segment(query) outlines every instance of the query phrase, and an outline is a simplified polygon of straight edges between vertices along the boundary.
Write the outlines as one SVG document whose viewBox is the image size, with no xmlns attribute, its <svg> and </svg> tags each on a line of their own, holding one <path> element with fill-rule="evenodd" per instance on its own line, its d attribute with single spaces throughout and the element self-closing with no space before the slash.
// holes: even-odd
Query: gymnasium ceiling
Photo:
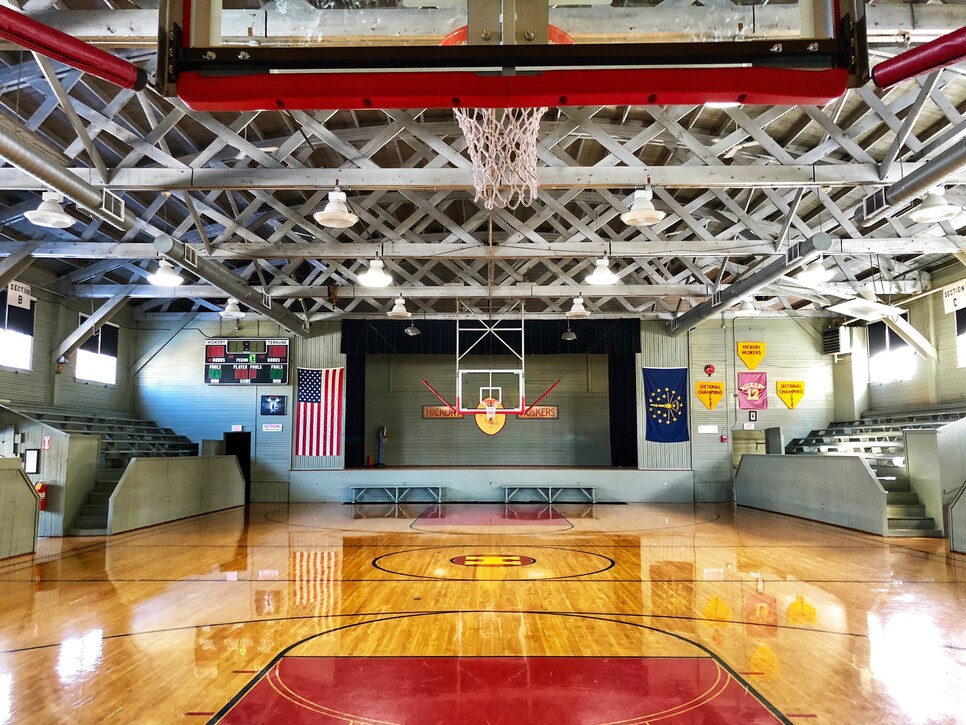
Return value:
<svg viewBox="0 0 966 725">
<path fill-rule="evenodd" d="M 757 293 L 757 306 L 773 314 L 826 315 L 825 306 L 869 288 L 884 302 L 929 290 L 933 272 L 966 247 L 966 213 L 940 224 L 917 224 L 903 211 L 867 229 L 855 226 L 853 212 L 864 197 L 966 141 L 966 68 L 963 64 L 881 91 L 868 84 L 825 107 L 751 107 L 657 106 L 552 108 L 542 120 L 539 147 L 541 192 L 533 207 L 488 213 L 474 198 L 465 141 L 449 110 L 200 113 L 148 90 L 126 91 L 7 45 L 0 50 L 0 134 L 44 151 L 51 163 L 120 195 L 138 220 L 133 230 L 121 231 L 69 202 L 65 208 L 78 222 L 65 231 L 33 227 L 22 214 L 38 206 L 43 185 L 16 166 L 0 166 L 0 271 L 21 271 L 29 263 L 50 273 L 49 290 L 66 297 L 126 300 L 141 319 L 213 315 L 224 306 L 227 293 L 190 275 L 182 288 L 153 288 L 145 279 L 158 265 L 153 240 L 162 231 L 191 245 L 302 318 L 315 322 L 339 316 L 382 317 L 401 291 L 416 319 L 453 315 L 459 301 L 472 310 L 496 312 L 522 300 L 529 315 L 560 318 L 579 292 L 594 315 L 670 319 L 773 260 L 792 244 L 822 231 L 837 240 L 824 264 L 835 272 L 831 282 L 808 286 L 787 276 Z M 150 3 L 114 0 L 28 0 L 24 12 L 154 71 L 157 12 Z M 966 4 L 877 4 L 868 5 L 872 64 L 966 24 Z M 650 182 L 666 218 L 654 227 L 628 227 L 619 220 L 635 189 Z M 324 229 L 311 220 L 338 181 L 361 220 L 348 230 Z M 616 287 L 590 288 L 582 283 L 598 256 L 607 254 L 621 279 Z M 358 276 L 374 257 L 382 257 L 396 284 L 381 290 L 358 287 Z M 966 209 L 966 169 L 947 180 L 947 199 Z M 695 4 L 667 0 L 660 6 L 668 28 Z M 271 14 L 279 8 L 252 3 L 235 7 Z M 912 129 L 902 145 L 895 142 L 904 126 Z M 717 0 L 704 6 L 737 8 Z"/>
</svg>

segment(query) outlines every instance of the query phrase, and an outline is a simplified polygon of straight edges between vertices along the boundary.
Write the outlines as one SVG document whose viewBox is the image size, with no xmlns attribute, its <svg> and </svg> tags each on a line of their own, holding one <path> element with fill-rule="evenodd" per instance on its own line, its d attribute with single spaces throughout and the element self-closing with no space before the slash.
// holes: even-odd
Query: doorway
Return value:
<svg viewBox="0 0 966 725">
<path fill-rule="evenodd" d="M 224 455 L 236 455 L 243 476 L 245 480 L 245 505 L 249 504 L 251 500 L 251 432 L 224 432 Z"/>
</svg>

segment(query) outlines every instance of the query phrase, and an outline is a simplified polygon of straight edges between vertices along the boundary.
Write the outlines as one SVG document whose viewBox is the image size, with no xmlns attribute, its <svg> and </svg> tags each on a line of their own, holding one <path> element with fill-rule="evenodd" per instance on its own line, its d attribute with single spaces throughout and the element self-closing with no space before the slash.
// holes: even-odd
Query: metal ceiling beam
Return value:
<svg viewBox="0 0 966 725">
<path fill-rule="evenodd" d="M 336 169 L 328 168 L 215 168 L 160 167 L 115 169 L 110 184 L 105 184 L 91 168 L 77 167 L 66 170 L 83 182 L 96 187 L 104 186 L 116 190 L 143 191 L 231 189 L 244 191 L 261 190 L 315 190 L 339 186 L 355 191 L 378 190 L 473 190 L 472 169 L 404 168 Z M 651 167 L 595 166 L 540 167 L 537 172 L 540 186 L 547 189 L 633 189 L 643 185 L 649 179 L 652 186 L 663 188 L 686 188 L 701 189 L 834 187 L 879 186 L 892 183 L 922 167 L 926 162 L 913 162 L 891 169 L 883 180 L 879 178 L 878 165 L 873 163 L 823 164 L 792 164 L 761 166 L 655 166 Z M 44 185 L 28 174 L 17 169 L 3 168 L 0 172 L 0 190 L 42 190 Z M 966 171 L 959 170 L 950 177 L 950 183 L 966 183 Z"/>
<path fill-rule="evenodd" d="M 24 271 L 31 266 L 35 259 L 32 255 L 36 245 L 32 244 L 21 244 L 19 250 L 14 252 L 5 258 L 0 263 L 0 288 L 4 289 Z"/>
<path fill-rule="evenodd" d="M 701 284 L 621 284 L 610 286 L 595 286 L 572 284 L 545 285 L 518 283 L 492 286 L 468 284 L 409 286 L 399 285 L 382 288 L 339 285 L 338 290 L 339 299 L 390 299 L 401 295 L 407 299 L 433 299 L 490 298 L 498 299 L 571 297 L 578 292 L 587 298 L 608 297 L 634 298 L 653 297 L 708 297 L 714 292 L 713 285 Z M 128 286 L 128 296 L 137 299 L 177 298 L 187 299 L 224 298 L 227 292 L 217 286 L 201 285 L 185 285 L 169 288 L 160 288 L 150 285 Z M 292 299 L 327 299 L 332 289 L 327 285 L 309 286 L 277 285 L 269 288 L 268 294 L 273 300 Z M 78 298 L 105 298 L 115 295 L 119 286 L 82 284 L 64 289 L 64 294 Z M 924 290 L 922 282 L 911 280 L 876 281 L 876 290 L 881 294 L 918 294 Z M 852 283 L 825 283 L 814 287 L 817 291 L 837 297 L 854 297 L 856 293 Z M 724 292 L 734 285 L 722 284 L 717 291 Z M 801 296 L 796 289 L 782 291 Z"/>
<path fill-rule="evenodd" d="M 608 255 L 614 258 L 661 258 L 665 257 L 702 258 L 778 256 L 784 252 L 775 252 L 774 241 L 762 239 L 727 240 L 717 241 L 690 240 L 683 243 L 669 240 L 621 242 L 552 242 L 545 246 L 526 243 L 489 247 L 481 240 L 478 244 L 432 242 L 422 243 L 396 242 L 381 244 L 350 244 L 295 243 L 264 244 L 231 242 L 220 245 L 211 255 L 211 259 L 308 259 L 333 260 L 370 258 L 480 260 L 492 257 L 498 259 L 547 259 L 592 258 Z M 924 237 L 852 238 L 834 239 L 833 246 L 825 254 L 835 256 L 950 254 L 966 248 L 966 235 Z M 153 244 L 140 243 L 36 241 L 33 253 L 34 258 L 117 260 L 155 259 L 158 254 Z M 15 254 L 24 246 L 22 242 L 0 241 L 0 257 Z M 80 270 L 72 276 L 84 278 L 84 270 Z"/>
<path fill-rule="evenodd" d="M 820 232 L 809 239 L 791 246 L 782 258 L 775 260 L 748 277 L 738 282 L 669 322 L 666 329 L 668 335 L 674 337 L 684 334 L 706 320 L 802 266 L 832 247 L 833 241 L 829 235 Z"/>
<path fill-rule="evenodd" d="M 129 287 L 119 286 L 114 288 L 114 295 L 95 311 L 57 346 L 52 356 L 52 360 L 56 363 L 61 357 L 68 358 L 104 324 L 117 314 L 130 299 L 129 294 Z"/>
<path fill-rule="evenodd" d="M 186 258 L 185 245 L 166 235 L 160 235 L 155 241 L 154 246 L 157 252 L 173 263 L 183 266 L 192 273 L 222 291 L 226 297 L 235 298 L 241 303 L 266 316 L 299 337 L 309 337 L 309 327 L 307 323 L 286 309 L 267 304 L 260 291 L 253 287 L 218 263 L 199 257 L 189 262 Z M 156 288 L 154 297 L 165 297 L 164 288 Z M 133 295 L 133 289 L 128 294 Z"/>
</svg>

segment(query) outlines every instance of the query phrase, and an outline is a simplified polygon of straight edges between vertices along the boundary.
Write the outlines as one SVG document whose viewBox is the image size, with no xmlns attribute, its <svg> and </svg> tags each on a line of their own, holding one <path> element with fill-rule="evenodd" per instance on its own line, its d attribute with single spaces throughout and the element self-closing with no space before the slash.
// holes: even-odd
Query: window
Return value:
<svg viewBox="0 0 966 725">
<path fill-rule="evenodd" d="M 0 296 L 0 307 L 3 311 L 3 325 L 0 331 L 0 365 L 25 370 L 30 370 L 32 361 L 32 349 L 34 326 L 34 308 L 36 303 L 31 301 L 29 309 L 7 305 L 7 294 L 5 290 Z"/>
<path fill-rule="evenodd" d="M 870 382 L 882 384 L 913 379 L 917 365 L 916 351 L 883 321 L 870 324 L 867 328 L 869 348 L 869 364 Z"/>
<path fill-rule="evenodd" d="M 966 367 L 966 308 L 955 310 L 956 341 L 957 357 L 957 363 L 958 367 Z"/>
<path fill-rule="evenodd" d="M 77 379 L 103 383 L 112 385 L 116 383 L 117 357 L 118 353 L 119 329 L 115 324 L 104 324 L 99 330 L 80 346 L 77 354 L 75 375 Z M 81 314 L 79 319 L 82 324 L 89 316 Z"/>
</svg>

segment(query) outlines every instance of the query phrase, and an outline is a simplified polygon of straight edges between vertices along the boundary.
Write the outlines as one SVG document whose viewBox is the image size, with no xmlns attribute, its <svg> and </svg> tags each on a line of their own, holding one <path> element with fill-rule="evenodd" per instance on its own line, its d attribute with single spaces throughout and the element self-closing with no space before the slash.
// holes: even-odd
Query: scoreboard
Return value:
<svg viewBox="0 0 966 725">
<path fill-rule="evenodd" d="M 205 384 L 236 385 L 242 384 L 257 385 L 287 385 L 289 364 L 289 339 L 248 339 L 230 338 L 228 339 L 206 339 L 205 348 Z"/>
</svg>

